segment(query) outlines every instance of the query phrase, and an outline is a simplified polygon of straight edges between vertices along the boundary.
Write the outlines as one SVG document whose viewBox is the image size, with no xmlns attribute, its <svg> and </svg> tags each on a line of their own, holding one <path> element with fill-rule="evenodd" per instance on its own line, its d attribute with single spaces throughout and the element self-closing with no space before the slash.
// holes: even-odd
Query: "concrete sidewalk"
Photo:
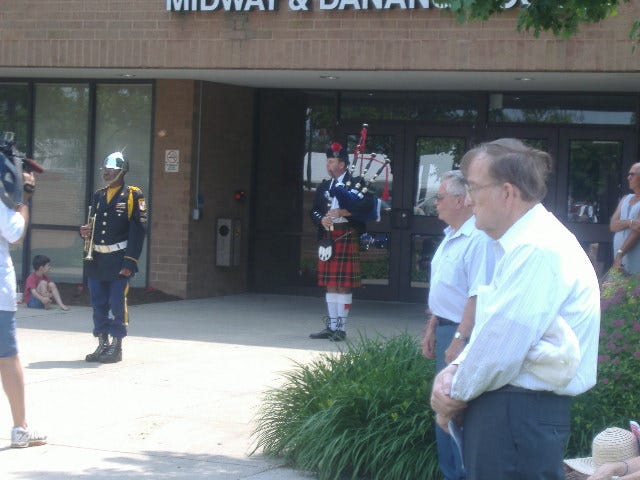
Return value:
<svg viewBox="0 0 640 480">
<path fill-rule="evenodd" d="M 291 480 L 315 478 L 311 475 L 284 467 L 281 461 L 257 453 L 253 455 L 251 433 L 264 390 L 279 383 L 280 373 L 291 369 L 296 362 L 308 362 L 324 352 L 336 352 L 343 344 L 308 339 L 308 333 L 322 329 L 323 298 L 249 294 L 208 299 L 132 306 L 129 335 L 124 341 L 123 362 L 111 365 L 86 363 L 83 358 L 98 344 L 91 334 L 91 310 L 78 306 L 67 312 L 18 308 L 18 341 L 25 373 L 28 419 L 31 425 L 49 435 L 49 445 L 24 449 L 8 448 L 11 419 L 7 402 L 2 400 L 0 410 L 0 478 L 7 479 L 214 479 Z M 418 336 L 424 324 L 424 306 L 413 304 L 356 301 L 348 325 L 349 336 L 391 336 L 405 331 Z"/>
</svg>

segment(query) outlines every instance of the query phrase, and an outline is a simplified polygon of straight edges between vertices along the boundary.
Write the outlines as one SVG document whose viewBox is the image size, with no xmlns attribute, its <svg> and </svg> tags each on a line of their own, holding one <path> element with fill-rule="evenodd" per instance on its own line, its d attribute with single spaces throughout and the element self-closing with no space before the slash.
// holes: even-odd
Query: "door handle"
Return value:
<svg viewBox="0 0 640 480">
<path fill-rule="evenodd" d="M 406 209 L 394 209 L 392 212 L 392 228 L 401 229 L 408 229 L 410 226 L 410 222 L 411 218 L 410 211 Z"/>
</svg>

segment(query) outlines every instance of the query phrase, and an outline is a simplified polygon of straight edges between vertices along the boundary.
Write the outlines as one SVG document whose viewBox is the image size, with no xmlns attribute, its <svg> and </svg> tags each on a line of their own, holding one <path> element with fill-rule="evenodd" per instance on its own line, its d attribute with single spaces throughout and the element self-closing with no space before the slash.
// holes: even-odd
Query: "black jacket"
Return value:
<svg viewBox="0 0 640 480">
<path fill-rule="evenodd" d="M 318 238 L 322 237 L 324 233 L 324 228 L 321 224 L 321 220 L 329 210 L 331 202 L 329 195 L 329 189 L 331 185 L 331 179 L 321 181 L 317 188 L 316 193 L 310 215 L 313 222 L 318 228 Z M 346 208 L 353 216 L 364 216 L 374 208 L 374 198 L 370 195 L 366 195 L 362 200 L 350 208 Z M 345 217 L 348 221 L 350 226 L 356 229 L 359 233 L 363 233 L 366 229 L 366 224 L 351 217 Z M 353 177 L 347 172 L 342 181 L 346 183 L 350 178 L 353 185 L 359 182 L 363 182 L 362 177 Z M 345 208 L 342 204 L 339 208 Z"/>
<path fill-rule="evenodd" d="M 88 276 L 95 279 L 104 280 L 112 280 L 118 278 L 119 271 L 124 268 L 128 269 L 134 273 L 138 271 L 137 263 L 142 251 L 147 225 L 147 208 L 143 193 L 138 187 L 123 184 L 120 189 L 107 204 L 107 188 L 102 188 L 94 193 L 93 206 L 95 214 L 94 245 L 112 245 L 120 242 L 127 241 L 127 245 L 125 249 L 109 253 L 93 252 L 93 260 L 86 262 Z"/>
</svg>

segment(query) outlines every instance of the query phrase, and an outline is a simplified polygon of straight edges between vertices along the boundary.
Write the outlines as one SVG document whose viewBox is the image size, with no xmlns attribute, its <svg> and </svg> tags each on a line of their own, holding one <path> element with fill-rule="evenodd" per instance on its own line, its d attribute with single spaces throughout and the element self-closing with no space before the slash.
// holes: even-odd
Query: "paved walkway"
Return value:
<svg viewBox="0 0 640 480">
<path fill-rule="evenodd" d="M 24 449 L 8 448 L 11 419 L 6 399 L 0 400 L 0 476 L 2 480 L 48 479 L 210 479 L 293 480 L 310 479 L 314 476 L 284 467 L 281 460 L 252 454 L 251 428 L 264 390 L 279 383 L 281 372 L 291 369 L 295 362 L 307 362 L 325 352 L 337 351 L 340 344 L 307 338 L 309 333 L 322 328 L 323 298 L 249 294 L 208 299 L 152 304 L 132 307 L 129 335 L 124 342 L 123 362 L 111 365 L 85 363 L 84 358 L 97 344 L 91 335 L 90 308 L 77 306 L 68 312 L 34 310 L 21 307 L 18 312 L 18 338 L 25 374 L 28 418 L 31 424 L 49 435 L 49 445 Z M 424 323 L 423 306 L 414 304 L 356 301 L 348 326 L 349 336 L 390 336 L 405 331 L 418 335 Z"/>
</svg>

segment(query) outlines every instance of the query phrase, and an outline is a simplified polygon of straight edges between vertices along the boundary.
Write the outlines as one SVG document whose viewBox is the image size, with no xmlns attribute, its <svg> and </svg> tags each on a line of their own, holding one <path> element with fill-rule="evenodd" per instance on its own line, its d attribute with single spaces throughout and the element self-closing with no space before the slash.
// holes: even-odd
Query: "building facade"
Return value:
<svg viewBox="0 0 640 480">
<path fill-rule="evenodd" d="M 481 141 L 509 135 L 552 152 L 555 169 L 545 203 L 578 237 L 600 270 L 611 261 L 609 219 L 626 187 L 626 169 L 638 159 L 640 96 L 640 53 L 627 38 L 634 18 L 640 17 L 640 3 L 624 4 L 617 16 L 586 28 L 570 39 L 516 32 L 519 1 L 509 0 L 502 14 L 485 22 L 459 24 L 439 3 L 426 0 L 52 0 L 5 0 L 0 15 L 0 130 L 16 131 L 20 149 L 44 165 L 33 207 L 33 223 L 26 243 L 12 252 L 20 273 L 27 274 L 31 256 L 44 252 L 55 261 L 57 281 L 83 281 L 82 245 L 76 227 L 85 221 L 91 192 L 100 187 L 99 162 L 106 154 L 123 148 L 133 165 L 127 180 L 142 187 L 149 200 L 150 226 L 144 259 L 134 285 L 149 286 L 186 298 L 254 291 L 302 294 L 315 294 L 315 233 L 307 215 L 315 185 L 326 175 L 322 153 L 331 139 L 356 145 L 363 122 L 369 125 L 366 152 L 376 154 L 369 177 L 388 159 L 372 185 L 383 200 L 382 216 L 361 239 L 365 284 L 357 295 L 384 300 L 424 301 L 430 259 L 444 227 L 435 217 L 432 198 L 442 172 L 456 166 L 464 150 Z M 364 169 L 369 156 L 356 166 Z"/>
</svg>

